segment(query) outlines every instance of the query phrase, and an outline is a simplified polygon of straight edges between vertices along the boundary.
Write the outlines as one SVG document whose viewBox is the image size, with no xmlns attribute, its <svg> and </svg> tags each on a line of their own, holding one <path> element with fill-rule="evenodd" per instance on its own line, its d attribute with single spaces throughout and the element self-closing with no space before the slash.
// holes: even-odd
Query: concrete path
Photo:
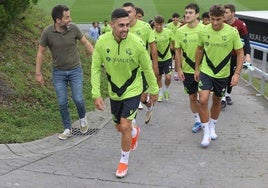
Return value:
<svg viewBox="0 0 268 188">
<path fill-rule="evenodd" d="M 116 131 L 110 118 L 109 103 L 105 112 L 91 112 L 87 114 L 91 124 L 91 133 L 85 136 L 77 135 L 65 141 L 57 140 L 57 134 L 41 140 L 23 144 L 16 144 L 0 145 L 0 188 L 11 187 L 18 188 L 66 188 L 119 188 L 123 187 L 132 188 L 226 188 L 268 188 L 268 136 L 268 101 L 261 97 L 256 97 L 254 91 L 249 88 L 242 82 L 233 91 L 232 97 L 234 104 L 223 111 L 217 125 L 218 140 L 212 141 L 209 147 L 205 149 L 200 147 L 200 142 L 202 138 L 202 132 L 195 134 L 191 132 L 193 120 L 189 107 L 188 97 L 183 91 L 182 83 L 174 81 L 171 86 L 171 100 L 156 104 L 152 120 L 148 125 L 144 124 L 145 109 L 138 112 L 138 122 L 141 127 L 141 134 L 138 147 L 136 151 L 131 152 L 128 175 L 122 179 L 115 178 L 115 172 L 120 156 L 120 134 Z"/>
</svg>

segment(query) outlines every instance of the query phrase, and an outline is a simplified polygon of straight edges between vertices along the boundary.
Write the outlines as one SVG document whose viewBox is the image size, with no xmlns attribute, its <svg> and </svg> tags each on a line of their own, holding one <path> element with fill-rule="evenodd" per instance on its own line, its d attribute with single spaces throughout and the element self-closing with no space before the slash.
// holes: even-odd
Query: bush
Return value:
<svg viewBox="0 0 268 188">
<path fill-rule="evenodd" d="M 20 18 L 21 13 L 23 13 L 26 9 L 30 7 L 32 1 L 33 4 L 37 4 L 38 0 L 0 0 L 0 41 L 1 41 L 5 38 L 6 34 L 10 28 L 10 27 L 13 23 L 15 21 Z"/>
</svg>

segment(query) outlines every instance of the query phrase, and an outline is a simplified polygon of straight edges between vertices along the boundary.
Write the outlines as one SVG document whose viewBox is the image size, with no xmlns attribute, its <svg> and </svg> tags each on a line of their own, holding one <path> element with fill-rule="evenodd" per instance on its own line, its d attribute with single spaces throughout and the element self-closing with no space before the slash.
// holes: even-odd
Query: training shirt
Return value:
<svg viewBox="0 0 268 188">
<path fill-rule="evenodd" d="M 155 41 L 155 37 L 152 29 L 150 25 L 147 23 L 143 21 L 137 19 L 137 20 L 136 24 L 131 27 L 130 27 L 129 31 L 132 33 L 133 33 L 142 39 L 145 44 L 146 44 L 146 48 L 147 48 L 149 43 L 151 43 Z"/>
<path fill-rule="evenodd" d="M 172 58 L 172 55 L 170 49 L 170 44 L 173 40 L 174 42 L 174 35 L 169 29 L 165 28 L 163 28 L 163 29 L 160 33 L 155 30 L 153 31 L 155 36 L 157 48 L 158 54 L 158 62 L 166 61 L 167 60 Z"/>
<path fill-rule="evenodd" d="M 58 32 L 55 28 L 53 23 L 52 25 L 46 27 L 43 31 L 41 35 L 40 42 L 39 44 L 44 47 L 48 47 L 50 49 L 52 56 L 53 61 L 52 63 L 54 68 L 57 68 L 63 70 L 69 70 L 81 65 L 80 58 L 80 56 L 77 49 L 77 40 L 80 40 L 83 36 L 83 35 L 77 26 L 73 24 L 70 24 L 66 31 L 62 33 Z"/>
<path fill-rule="evenodd" d="M 203 30 L 205 26 L 201 23 L 199 23 L 196 27 L 192 28 L 188 27 L 188 24 L 184 25 L 177 30 L 175 34 L 175 48 L 179 48 L 182 49 L 182 54 L 184 58 L 182 58 L 182 71 L 186 73 L 194 74 L 195 70 L 195 57 L 196 49 L 198 45 L 198 33 L 202 30 Z"/>
<path fill-rule="evenodd" d="M 108 80 L 108 84 L 109 94 L 110 98 L 117 101 L 140 95 L 143 91 L 143 82 L 141 74 L 141 67 L 147 81 L 149 88 L 151 94 L 157 94 L 159 89 L 156 80 L 151 64 L 147 63 L 151 60 L 146 50 L 144 42 L 138 37 L 129 32 L 127 38 L 118 43 L 115 39 L 111 31 L 102 35 L 98 40 L 95 46 L 94 52 L 92 58 L 91 76 L 92 90 L 92 98 L 94 99 L 101 96 L 100 89 L 100 78 L 102 69 L 101 66 L 103 63 L 104 65 Z"/>
<path fill-rule="evenodd" d="M 237 50 L 243 47 L 238 31 L 234 28 L 229 25 L 224 23 L 223 28 L 219 31 L 213 30 L 211 24 L 207 25 L 203 30 L 199 32 L 199 38 L 198 45 L 204 47 L 204 55 L 203 60 L 200 67 L 200 71 L 212 77 L 217 78 L 227 78 L 230 74 L 230 58 L 232 50 Z"/>
<path fill-rule="evenodd" d="M 171 22 L 167 24 L 166 23 L 166 28 L 170 29 L 173 33 L 174 34 L 175 34 L 177 30 L 181 25 L 180 21 L 179 23 L 178 21 L 178 25 L 176 25 L 172 22 Z"/>
<path fill-rule="evenodd" d="M 112 30 L 110 25 L 108 23 L 107 25 L 103 25 L 101 30 L 102 34 L 103 34 Z"/>
</svg>

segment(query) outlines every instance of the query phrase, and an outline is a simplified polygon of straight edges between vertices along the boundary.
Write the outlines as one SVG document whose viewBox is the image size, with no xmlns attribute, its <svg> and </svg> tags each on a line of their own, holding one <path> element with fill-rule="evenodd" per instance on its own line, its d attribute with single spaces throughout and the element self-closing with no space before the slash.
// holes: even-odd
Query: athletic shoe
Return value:
<svg viewBox="0 0 268 188">
<path fill-rule="evenodd" d="M 138 109 L 141 110 L 143 109 L 143 106 L 141 102 L 140 101 Z"/>
<path fill-rule="evenodd" d="M 207 125 L 206 127 L 204 126 L 202 127 L 203 131 L 203 138 L 201 142 L 201 146 L 204 147 L 208 147 L 211 139 L 210 137 L 210 133 L 209 128 Z"/>
<path fill-rule="evenodd" d="M 226 96 L 226 101 L 228 105 L 232 105 L 233 104 L 233 100 L 232 102 L 231 98 L 232 97 Z"/>
<path fill-rule="evenodd" d="M 176 72 L 174 72 L 173 77 L 175 81 L 178 81 L 179 79 L 178 73 Z"/>
<path fill-rule="evenodd" d="M 209 128 L 211 140 L 216 140 L 217 139 L 217 135 L 215 131 L 215 125 L 211 124 L 210 126 L 209 124 Z"/>
<path fill-rule="evenodd" d="M 153 108 L 152 108 L 146 112 L 145 120 L 145 124 L 148 124 L 152 116 L 153 110 Z"/>
<path fill-rule="evenodd" d="M 87 121 L 87 120 L 86 116 L 85 118 L 80 119 L 80 125 L 79 129 L 80 127 L 80 132 L 84 134 L 88 131 L 89 127 L 89 125 Z"/>
<path fill-rule="evenodd" d="M 137 126 L 133 126 L 133 128 L 136 128 L 137 132 L 136 136 L 132 138 L 131 149 L 131 150 L 135 150 L 137 148 L 138 144 L 138 139 L 140 132 L 140 128 Z"/>
<path fill-rule="evenodd" d="M 158 98 L 158 102 L 162 102 L 163 100 L 163 96 L 159 95 Z"/>
<path fill-rule="evenodd" d="M 127 174 L 128 169 L 128 165 L 124 163 L 119 163 L 116 171 L 116 177 L 118 178 L 122 178 L 126 176 Z"/>
<path fill-rule="evenodd" d="M 70 129 L 65 129 L 63 133 L 59 134 L 58 138 L 61 140 L 65 140 L 72 135 L 72 134 Z"/>
<path fill-rule="evenodd" d="M 224 109 L 226 108 L 226 102 L 227 101 L 223 100 L 221 102 L 221 108 Z"/>
<path fill-rule="evenodd" d="M 201 130 L 201 122 L 196 122 L 192 128 L 192 132 L 195 133 L 196 133 Z"/>
<path fill-rule="evenodd" d="M 169 93 L 170 92 L 166 91 L 165 90 L 164 95 L 165 100 L 169 100 Z"/>
</svg>

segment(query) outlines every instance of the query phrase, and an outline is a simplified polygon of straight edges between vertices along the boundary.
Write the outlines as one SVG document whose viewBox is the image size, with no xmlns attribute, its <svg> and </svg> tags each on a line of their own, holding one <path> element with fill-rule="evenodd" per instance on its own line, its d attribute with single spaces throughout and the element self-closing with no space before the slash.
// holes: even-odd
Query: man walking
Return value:
<svg viewBox="0 0 268 188">
<path fill-rule="evenodd" d="M 132 126 L 132 121 L 136 116 L 139 104 L 141 94 L 149 85 L 150 96 L 150 100 L 153 104 L 157 99 L 158 87 L 151 64 L 149 64 L 150 58 L 145 48 L 145 45 L 141 39 L 135 35 L 129 32 L 130 22 L 129 15 L 127 11 L 123 9 L 116 9 L 112 12 L 111 19 L 111 25 L 112 31 L 101 36 L 96 44 L 92 59 L 91 77 L 92 89 L 92 98 L 97 109 L 102 110 L 104 109 L 104 103 L 101 96 L 100 85 L 101 73 L 102 69 L 101 65 L 103 64 L 107 75 L 110 100 L 112 117 L 116 128 L 121 134 L 121 156 L 115 176 L 121 178 L 127 175 L 128 168 L 128 162 L 130 150 L 136 150 L 140 128 L 137 126 Z M 145 86 L 141 71 L 142 70 L 147 81 Z"/>
<path fill-rule="evenodd" d="M 211 6 L 209 13 L 210 13 L 211 25 L 206 26 L 205 29 L 199 32 L 199 37 L 198 46 L 196 50 L 195 76 L 195 80 L 199 82 L 199 99 L 200 107 L 199 112 L 203 133 L 203 138 L 201 142 L 201 147 L 207 147 L 209 144 L 211 139 L 216 141 L 217 135 L 215 131 L 215 126 L 219 117 L 221 109 L 221 98 L 223 95 L 228 82 L 228 78 L 230 74 L 230 60 L 232 51 L 235 50 L 237 57 L 237 67 L 231 81 L 231 85 L 234 86 L 238 84 L 241 70 L 243 65 L 243 61 L 244 55 L 242 43 L 236 29 L 224 23 L 225 17 L 224 19 L 225 7 L 219 4 Z M 212 104 L 210 112 L 208 108 L 208 102 L 210 94 L 210 91 L 213 91 L 212 100 Z"/>
<path fill-rule="evenodd" d="M 53 76 L 53 83 L 56 93 L 60 112 L 64 128 L 64 132 L 58 136 L 59 139 L 64 140 L 71 136 L 71 121 L 68 106 L 68 85 L 70 85 L 72 93 L 72 98 L 76 106 L 80 121 L 80 130 L 82 133 L 86 133 L 89 127 L 86 116 L 86 111 L 85 104 L 82 93 L 83 81 L 83 74 L 80 57 L 77 49 L 76 42 L 78 40 L 83 44 L 89 53 L 93 53 L 93 47 L 81 32 L 75 24 L 71 24 L 71 20 L 70 11 L 68 7 L 64 5 L 57 5 L 52 10 L 52 16 L 54 23 L 43 30 L 40 41 L 36 59 L 36 73 L 35 77 L 38 82 L 43 85 L 44 84 L 44 80 L 41 68 L 46 47 L 50 49 L 53 59 L 52 64 L 53 68 L 52 72 Z"/>
</svg>

